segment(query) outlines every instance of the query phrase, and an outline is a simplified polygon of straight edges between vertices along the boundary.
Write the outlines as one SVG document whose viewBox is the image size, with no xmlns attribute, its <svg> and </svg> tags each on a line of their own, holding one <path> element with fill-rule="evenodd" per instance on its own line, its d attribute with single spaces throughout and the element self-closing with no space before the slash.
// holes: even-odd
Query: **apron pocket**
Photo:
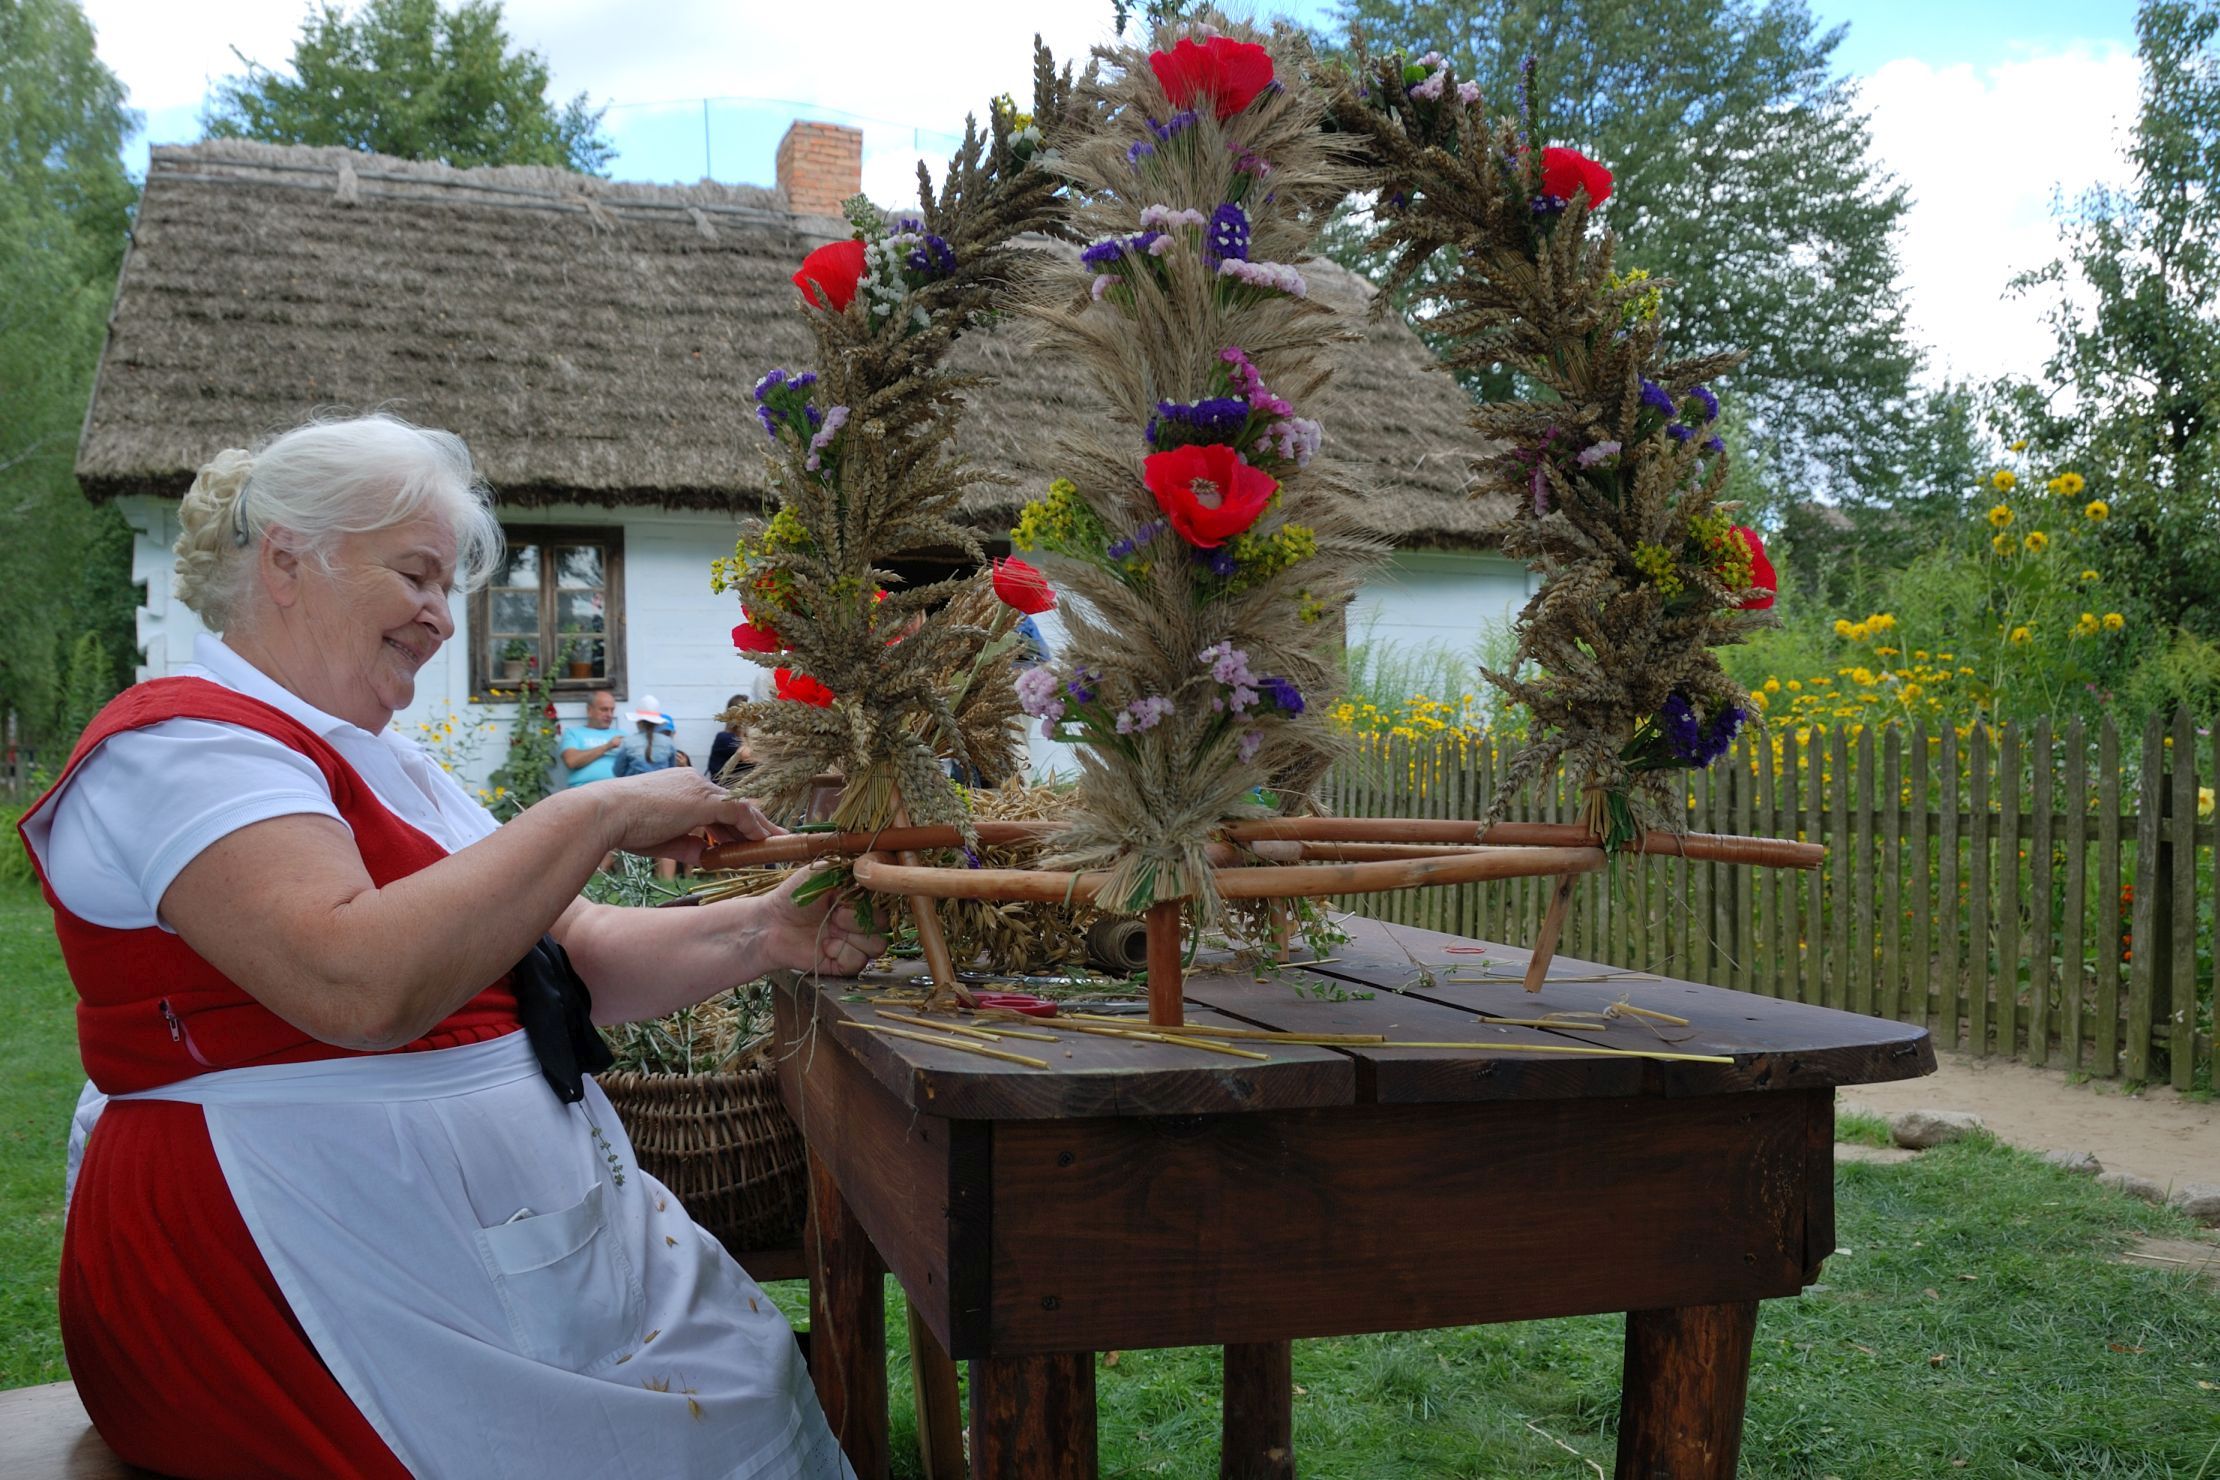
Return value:
<svg viewBox="0 0 2220 1480">
<path fill-rule="evenodd" d="M 644 1298 L 630 1262 L 605 1220 L 603 1184 L 597 1181 L 580 1202 L 564 1210 L 521 1218 L 476 1232 L 479 1249 L 523 1354 L 548 1365 L 583 1374 L 638 1343 L 644 1317 Z"/>
</svg>

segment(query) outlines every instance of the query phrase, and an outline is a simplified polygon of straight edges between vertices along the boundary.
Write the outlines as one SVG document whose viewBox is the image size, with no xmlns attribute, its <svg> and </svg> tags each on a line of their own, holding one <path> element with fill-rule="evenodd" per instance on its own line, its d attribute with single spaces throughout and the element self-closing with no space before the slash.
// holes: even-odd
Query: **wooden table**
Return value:
<svg viewBox="0 0 2220 1480">
<path fill-rule="evenodd" d="M 1225 1346 L 1224 1476 L 1292 1476 L 1289 1339 L 1628 1311 L 1617 1473 L 1624 1480 L 1726 1480 L 1736 1469 L 1757 1300 L 1798 1294 L 1833 1249 L 1833 1088 L 1931 1073 L 1934 1053 L 1924 1029 L 1558 957 L 1538 997 L 1519 990 L 1525 951 L 1359 919 L 1337 957 L 1265 978 L 1202 960 L 1186 984 L 1189 1020 L 1307 1033 L 1380 1033 L 1397 1040 L 1500 1041 L 1491 1051 L 1278 1046 L 1264 1062 L 1101 1038 L 999 1044 L 1052 1060 L 1047 1072 L 841 1026 L 876 1018 L 854 983 L 784 983 L 777 994 L 781 1090 L 811 1146 L 813 1369 L 827 1415 L 864 1480 L 887 1468 L 882 1268 L 897 1276 L 931 1342 L 972 1365 L 971 1462 L 977 1476 L 1095 1476 L 1094 1353 L 1108 1349 Z M 1602 1034 L 1488 1025 L 1475 1017 L 1601 1011 L 1618 999 L 1690 1020 L 1686 1028 L 1614 1020 Z M 1596 1042 L 1730 1055 L 1731 1065 L 1523 1053 L 1509 1045 Z"/>
</svg>

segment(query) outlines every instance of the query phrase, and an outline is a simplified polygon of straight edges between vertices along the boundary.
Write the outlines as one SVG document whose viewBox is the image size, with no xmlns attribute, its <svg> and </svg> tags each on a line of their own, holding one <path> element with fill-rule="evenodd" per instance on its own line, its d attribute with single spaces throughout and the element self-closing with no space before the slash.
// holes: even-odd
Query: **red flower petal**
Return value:
<svg viewBox="0 0 2220 1480">
<path fill-rule="evenodd" d="M 776 652 L 783 650 L 783 644 L 773 630 L 766 626 L 747 621 L 734 627 L 731 634 L 733 645 L 742 652 Z"/>
<path fill-rule="evenodd" d="M 1217 444 L 1185 446 L 1150 455 L 1144 461 L 1144 482 L 1173 527 L 1191 546 L 1210 550 L 1253 526 L 1278 488 L 1275 478 L 1244 463 L 1233 448 Z"/>
<path fill-rule="evenodd" d="M 1759 594 L 1752 594 L 1739 603 L 1739 609 L 1748 610 L 1771 609 L 1775 604 L 1778 583 L 1777 574 L 1764 549 L 1761 538 L 1755 530 L 1744 526 L 1734 526 L 1732 532 L 1740 535 L 1748 546 L 1753 570 L 1753 586 L 1759 589 Z"/>
<path fill-rule="evenodd" d="M 1027 615 L 1038 615 L 1055 607 L 1055 597 L 1042 573 L 1027 562 L 1014 558 L 997 559 L 993 564 L 992 585 L 997 596 L 1008 605 Z"/>
<path fill-rule="evenodd" d="M 1577 191 L 1584 188 L 1588 194 L 1590 207 L 1601 205 L 1612 194 L 1613 174 L 1602 165 L 1573 150 L 1560 147 L 1550 147 L 1543 150 L 1542 190 L 1547 194 L 1569 201 Z"/>
<path fill-rule="evenodd" d="M 827 244 L 809 253 L 791 278 L 807 302 L 839 312 L 844 311 L 852 301 L 865 270 L 865 248 L 862 242 L 850 239 Z"/>
<path fill-rule="evenodd" d="M 774 670 L 774 686 L 776 698 L 822 707 L 830 707 L 835 697 L 827 687 L 810 676 L 782 667 Z"/>
<path fill-rule="evenodd" d="M 1220 122 L 1247 108 L 1275 80 L 1272 58 L 1263 46 L 1214 36 L 1199 44 L 1190 39 L 1181 39 L 1170 53 L 1154 52 L 1150 58 L 1151 67 L 1173 108 L 1187 108 L 1198 98 L 1208 98 Z"/>
</svg>

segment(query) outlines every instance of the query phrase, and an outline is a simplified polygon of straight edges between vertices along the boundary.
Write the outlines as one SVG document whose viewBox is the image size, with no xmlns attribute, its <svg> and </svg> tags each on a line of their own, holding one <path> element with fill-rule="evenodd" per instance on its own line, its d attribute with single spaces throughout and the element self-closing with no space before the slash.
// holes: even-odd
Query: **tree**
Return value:
<svg viewBox="0 0 2220 1480">
<path fill-rule="evenodd" d="M 535 50 L 510 51 L 499 0 L 466 0 L 454 11 L 441 10 L 436 0 L 369 0 L 351 17 L 335 5 L 323 4 L 303 19 L 288 77 L 241 55 L 248 72 L 220 83 L 202 119 L 208 137 L 244 137 L 276 143 L 336 146 L 463 167 L 502 164 L 550 165 L 599 174 L 616 152 L 601 128 L 602 115 L 582 92 L 558 108 L 547 96 L 550 69 Z"/>
<path fill-rule="evenodd" d="M 2049 315 L 2057 348 L 2045 368 L 2047 384 L 2006 387 L 2025 430 L 2040 446 L 2068 453 L 2109 507 L 2102 543 L 2109 574 L 2140 591 L 2159 620 L 2211 639 L 2220 630 L 2220 405 L 2220 47 L 2220 8 L 2211 0 L 2145 0 L 2137 15 L 2142 97 L 2131 150 L 2134 180 L 2126 190 L 2097 189 L 2081 198 L 2065 226 L 2067 258 L 2016 281 L 2020 290 L 2056 292 Z M 2076 275 L 2085 291 L 2064 291 Z"/>
<path fill-rule="evenodd" d="M 1622 240 L 1622 262 L 1674 280 L 1667 339 L 1693 353 L 1740 347 L 1751 356 L 1723 387 L 1743 404 L 1753 441 L 1770 449 L 1775 470 L 1795 489 L 1847 502 L 1888 497 L 1901 482 L 1904 402 L 1918 355 L 1907 340 L 1893 239 L 1907 200 L 1868 156 L 1868 131 L 1851 85 L 1830 60 L 1842 30 L 1820 32 L 1802 0 L 1592 0 L 1575 7 L 1530 0 L 1340 0 L 1340 20 L 1360 22 L 1374 48 L 1437 49 L 1482 89 L 1482 106 L 1499 115 L 1520 109 L 1522 61 L 1533 56 L 1547 143 L 1571 145 L 1609 164 L 1617 179 L 1605 213 Z"/>
<path fill-rule="evenodd" d="M 0 0 L 0 633 L 0 707 L 15 709 L 26 739 L 45 748 L 65 739 L 65 677 L 81 635 L 95 639 L 81 676 L 86 693 L 128 682 L 136 651 L 129 567 L 130 535 L 116 511 L 87 505 L 71 474 L 76 444 L 97 363 L 134 190 L 120 163 L 121 143 L 136 124 L 118 80 L 96 59 L 92 29 L 73 0 Z"/>
</svg>

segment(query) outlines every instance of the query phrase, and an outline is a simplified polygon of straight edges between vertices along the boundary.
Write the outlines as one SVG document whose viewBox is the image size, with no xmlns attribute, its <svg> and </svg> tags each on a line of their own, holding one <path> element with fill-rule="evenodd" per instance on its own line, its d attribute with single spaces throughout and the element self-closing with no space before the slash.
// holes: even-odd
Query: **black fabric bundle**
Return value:
<svg viewBox="0 0 2220 1480">
<path fill-rule="evenodd" d="M 591 1022 L 591 993 L 572 967 L 565 950 L 551 935 L 545 934 L 510 973 L 520 1021 L 546 1080 L 563 1104 L 575 1103 L 583 1098 L 583 1076 L 608 1070 L 616 1060 Z"/>
</svg>

